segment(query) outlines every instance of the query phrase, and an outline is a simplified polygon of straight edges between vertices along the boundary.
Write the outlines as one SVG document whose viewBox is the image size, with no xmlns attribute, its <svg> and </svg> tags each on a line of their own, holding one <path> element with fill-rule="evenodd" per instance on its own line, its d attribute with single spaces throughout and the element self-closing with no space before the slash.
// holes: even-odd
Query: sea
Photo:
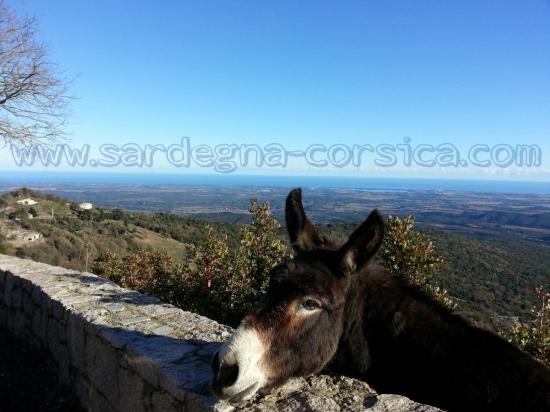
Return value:
<svg viewBox="0 0 550 412">
<path fill-rule="evenodd" d="M 29 186 L 33 187 L 66 185 L 67 186 L 125 185 L 140 186 L 227 186 L 274 187 L 340 188 L 376 191 L 383 192 L 417 190 L 529 194 L 550 194 L 550 182 L 538 181 L 512 181 L 500 180 L 403 178 L 314 176 L 239 175 L 207 174 L 129 173 L 47 172 L 0 171 L 0 188 Z"/>
</svg>

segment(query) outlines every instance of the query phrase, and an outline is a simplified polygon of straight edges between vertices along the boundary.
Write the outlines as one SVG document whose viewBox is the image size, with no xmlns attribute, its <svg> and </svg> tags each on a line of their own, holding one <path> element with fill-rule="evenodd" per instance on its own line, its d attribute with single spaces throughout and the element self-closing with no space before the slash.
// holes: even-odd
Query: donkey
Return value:
<svg viewBox="0 0 550 412">
<path fill-rule="evenodd" d="M 383 240 L 384 222 L 380 213 L 375 209 L 341 247 L 320 235 L 304 213 L 300 189 L 295 189 L 288 195 L 285 212 L 288 233 L 297 257 L 271 271 L 267 294 L 256 308 L 244 318 L 232 337 L 225 342 L 213 357 L 213 391 L 219 398 L 235 402 L 251 398 L 259 389 L 279 386 L 290 378 L 315 374 L 328 367 L 331 371 L 364 380 L 379 392 L 398 393 L 417 401 L 451 411 L 505 411 L 510 410 L 533 411 L 550 411 L 550 370 L 504 340 L 489 332 L 472 326 L 393 273 L 373 263 L 373 259 Z"/>
</svg>

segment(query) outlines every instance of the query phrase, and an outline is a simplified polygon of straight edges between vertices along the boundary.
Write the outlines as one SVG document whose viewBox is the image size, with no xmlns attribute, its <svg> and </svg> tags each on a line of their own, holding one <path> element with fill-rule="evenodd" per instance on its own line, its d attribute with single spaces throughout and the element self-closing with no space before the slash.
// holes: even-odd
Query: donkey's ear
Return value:
<svg viewBox="0 0 550 412">
<path fill-rule="evenodd" d="M 287 229 L 291 243 L 296 252 L 310 250 L 320 246 L 323 244 L 323 240 L 318 234 L 313 224 L 306 217 L 302 203 L 301 189 L 297 188 L 292 190 L 287 197 L 285 213 Z"/>
<path fill-rule="evenodd" d="M 371 212 L 369 216 L 352 234 L 347 242 L 342 246 L 340 250 L 343 268 L 346 273 L 352 273 L 361 270 L 377 252 L 382 243 L 384 234 L 384 222 L 383 215 L 376 209 Z"/>
</svg>

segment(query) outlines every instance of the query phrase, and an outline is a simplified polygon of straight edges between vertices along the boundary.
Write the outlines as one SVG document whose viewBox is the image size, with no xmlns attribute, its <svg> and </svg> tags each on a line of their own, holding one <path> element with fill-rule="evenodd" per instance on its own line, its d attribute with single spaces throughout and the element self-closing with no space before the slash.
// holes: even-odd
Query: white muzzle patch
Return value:
<svg viewBox="0 0 550 412">
<path fill-rule="evenodd" d="M 265 385 L 267 381 L 266 376 L 262 369 L 261 361 L 265 352 L 265 349 L 256 330 L 245 325 L 241 324 L 234 333 L 222 346 L 219 350 L 218 356 L 220 367 L 238 365 L 238 372 L 236 380 L 229 386 L 224 387 L 220 389 L 224 399 L 233 400 L 243 400 L 251 398 L 259 389 Z"/>
</svg>

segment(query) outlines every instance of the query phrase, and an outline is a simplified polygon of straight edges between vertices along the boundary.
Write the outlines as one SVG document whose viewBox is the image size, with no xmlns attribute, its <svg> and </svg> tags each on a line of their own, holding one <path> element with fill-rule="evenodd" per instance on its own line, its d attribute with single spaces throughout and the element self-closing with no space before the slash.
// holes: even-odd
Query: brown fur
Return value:
<svg viewBox="0 0 550 412">
<path fill-rule="evenodd" d="M 314 374 L 327 367 L 344 374 L 363 379 L 379 391 L 403 394 L 417 401 L 434 405 L 450 411 L 471 411 L 475 410 L 498 411 L 514 410 L 529 411 L 550 411 L 550 373 L 548 369 L 494 334 L 474 327 L 445 309 L 417 289 L 405 283 L 387 270 L 370 263 L 383 239 L 383 219 L 375 210 L 341 248 L 319 235 L 303 211 L 300 190 L 293 190 L 287 199 L 286 216 L 290 239 L 297 254 L 295 259 L 275 269 L 272 274 L 268 291 L 264 300 L 244 321 L 258 330 L 268 349 L 264 362 L 270 372 L 269 385 L 279 385 L 291 377 Z M 313 300 L 321 305 L 320 309 L 309 312 L 302 308 Z"/>
</svg>

